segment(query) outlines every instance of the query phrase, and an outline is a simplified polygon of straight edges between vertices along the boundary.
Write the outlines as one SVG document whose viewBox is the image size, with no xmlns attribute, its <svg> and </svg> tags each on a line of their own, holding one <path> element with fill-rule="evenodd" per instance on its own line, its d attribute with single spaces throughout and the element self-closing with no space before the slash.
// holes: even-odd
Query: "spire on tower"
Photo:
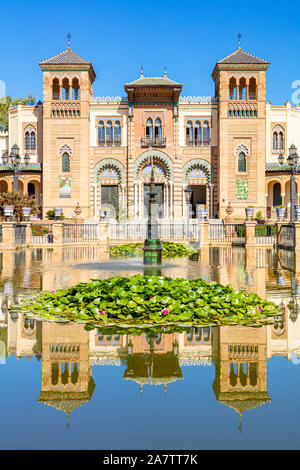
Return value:
<svg viewBox="0 0 300 470">
<path fill-rule="evenodd" d="M 241 49 L 240 44 L 240 40 L 242 36 L 241 33 L 238 33 L 237 38 L 238 36 L 238 49 Z"/>
<path fill-rule="evenodd" d="M 141 77 L 145 76 L 143 74 L 143 67 L 141 64 L 141 70 L 140 77 Z"/>
<path fill-rule="evenodd" d="M 164 77 L 167 78 L 167 69 L 165 64 L 165 66 Z"/>
<path fill-rule="evenodd" d="M 70 49 L 70 42 L 71 34 L 69 33 L 67 34 L 68 42 L 68 49 Z"/>
</svg>

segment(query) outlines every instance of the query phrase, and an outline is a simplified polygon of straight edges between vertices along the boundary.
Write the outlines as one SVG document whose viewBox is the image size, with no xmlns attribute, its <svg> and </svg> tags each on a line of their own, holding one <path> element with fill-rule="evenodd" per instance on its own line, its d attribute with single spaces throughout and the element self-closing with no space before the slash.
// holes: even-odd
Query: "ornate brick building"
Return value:
<svg viewBox="0 0 300 470">
<path fill-rule="evenodd" d="M 79 200 L 85 219 L 99 217 L 99 211 L 110 205 L 120 215 L 131 218 L 145 218 L 150 174 L 150 161 L 154 162 L 159 215 L 160 219 L 180 219 L 186 216 L 185 188 L 188 183 L 193 189 L 191 204 L 193 217 L 197 217 L 197 209 L 206 204 L 210 216 L 223 218 L 230 202 L 236 218 L 244 217 L 244 210 L 249 204 L 264 215 L 272 217 L 276 205 L 289 204 L 289 174 L 278 164 L 278 156 L 281 151 L 287 156 L 290 143 L 300 146 L 300 109 L 287 103 L 283 106 L 272 106 L 266 102 L 266 73 L 270 63 L 244 51 L 239 47 L 235 52 L 216 63 L 212 75 L 215 85 L 215 97 L 181 97 L 183 84 L 170 79 L 165 71 L 164 77 L 146 77 L 143 73 L 133 82 L 124 84 L 125 97 L 105 98 L 93 98 L 93 85 L 96 75 L 92 64 L 71 50 L 70 43 L 65 51 L 40 63 L 43 76 L 43 104 L 11 108 L 9 114 L 9 148 L 17 142 L 22 156 L 28 151 L 31 156 L 30 167 L 26 167 L 20 179 L 21 190 L 42 196 L 44 214 L 55 207 L 62 207 L 66 217 L 71 217 Z M 11 168 L 2 164 L 0 168 L 0 191 L 11 188 Z"/>
</svg>

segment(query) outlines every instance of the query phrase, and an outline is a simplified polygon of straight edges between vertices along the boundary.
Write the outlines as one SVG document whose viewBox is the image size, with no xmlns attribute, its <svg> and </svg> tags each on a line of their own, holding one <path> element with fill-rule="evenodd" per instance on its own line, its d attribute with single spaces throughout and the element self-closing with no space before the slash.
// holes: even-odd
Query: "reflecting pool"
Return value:
<svg viewBox="0 0 300 470">
<path fill-rule="evenodd" d="M 41 290 L 65 287 L 94 278 L 105 278 L 117 275 L 108 254 L 102 253 L 95 247 L 85 247 L 29 249 L 0 254 L 0 377 L 2 430 L 1 449 L 269 449 L 300 449 L 300 408 L 298 403 L 300 391 L 300 279 L 292 252 L 267 249 L 246 250 L 238 247 L 206 248 L 193 258 L 168 260 L 169 267 L 161 269 L 162 275 L 189 278 L 201 277 L 252 292 L 278 304 L 282 312 L 274 324 L 255 328 L 239 326 L 217 326 L 173 332 L 166 329 L 164 333 L 146 331 L 138 335 L 100 328 L 87 330 L 84 324 L 45 322 L 29 319 L 23 315 L 8 311 L 8 307 Z M 117 273 L 130 276 L 136 273 L 131 267 L 126 271 L 124 260 L 118 259 L 124 270 Z M 107 269 L 101 269 L 101 263 L 106 263 Z"/>
</svg>

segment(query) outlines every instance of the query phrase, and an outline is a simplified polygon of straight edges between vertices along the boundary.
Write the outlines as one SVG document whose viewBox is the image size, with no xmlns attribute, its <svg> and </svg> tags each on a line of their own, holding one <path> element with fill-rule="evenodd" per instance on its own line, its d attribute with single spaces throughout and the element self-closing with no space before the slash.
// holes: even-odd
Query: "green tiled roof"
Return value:
<svg viewBox="0 0 300 470">
<path fill-rule="evenodd" d="M 290 167 L 289 164 L 283 163 L 285 164 L 275 163 L 266 163 L 265 166 L 265 170 L 268 171 L 289 171 Z M 300 165 L 297 165 L 297 169 L 299 170 L 300 169 Z"/>
<path fill-rule="evenodd" d="M 182 86 L 182 84 L 166 77 L 141 77 L 130 83 L 125 83 L 124 86 Z"/>
<path fill-rule="evenodd" d="M 40 171 L 42 170 L 41 165 L 40 163 L 32 163 L 24 164 L 26 163 L 21 163 L 19 167 L 20 170 L 23 171 Z M 13 164 L 9 163 L 5 164 L 0 164 L 0 171 L 13 171 Z"/>
</svg>

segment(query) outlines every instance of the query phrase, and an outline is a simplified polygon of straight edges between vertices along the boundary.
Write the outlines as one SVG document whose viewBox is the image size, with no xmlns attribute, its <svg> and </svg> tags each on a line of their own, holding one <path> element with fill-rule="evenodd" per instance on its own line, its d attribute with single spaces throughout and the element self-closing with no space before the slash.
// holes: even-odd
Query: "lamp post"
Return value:
<svg viewBox="0 0 300 470">
<path fill-rule="evenodd" d="M 11 150 L 11 151 L 10 155 L 6 154 L 5 153 L 2 157 L 3 164 L 11 163 L 13 166 L 13 173 L 14 171 L 13 180 L 13 191 L 16 192 L 18 191 L 18 176 L 21 171 L 20 167 L 21 163 L 21 157 L 19 153 L 19 148 L 17 144 L 14 144 Z M 30 157 L 28 153 L 24 154 L 24 159 L 25 165 L 28 165 L 30 161 Z"/>
<path fill-rule="evenodd" d="M 299 172 L 298 167 L 299 157 L 296 146 L 292 144 L 289 149 L 289 155 L 286 160 L 286 162 L 288 165 L 288 171 L 290 174 L 290 222 L 293 222 L 295 217 L 295 204 L 296 200 L 295 179 L 295 175 Z M 285 158 L 282 152 L 281 152 L 278 157 L 279 164 L 283 166 Z"/>
<path fill-rule="evenodd" d="M 187 211 L 187 237 L 189 237 L 189 209 L 190 205 L 191 197 L 193 190 L 189 185 L 184 189 L 186 199 Z"/>
</svg>

